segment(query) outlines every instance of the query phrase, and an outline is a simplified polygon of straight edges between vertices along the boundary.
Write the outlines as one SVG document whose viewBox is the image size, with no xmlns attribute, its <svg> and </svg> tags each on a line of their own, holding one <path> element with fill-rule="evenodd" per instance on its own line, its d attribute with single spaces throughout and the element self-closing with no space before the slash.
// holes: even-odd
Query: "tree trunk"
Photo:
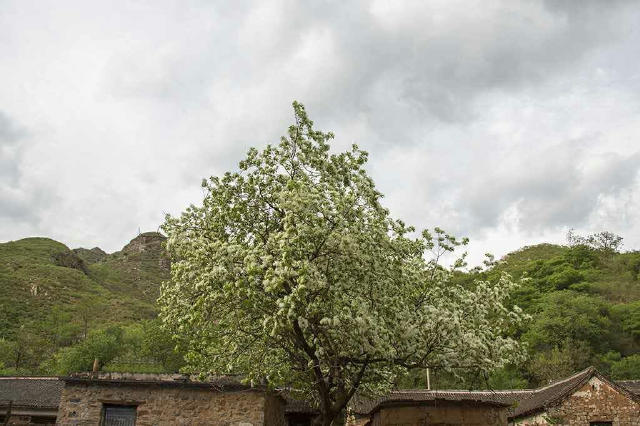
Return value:
<svg viewBox="0 0 640 426">
<path fill-rule="evenodd" d="M 345 424 L 344 417 L 342 413 L 334 414 L 328 414 L 322 413 L 312 421 L 312 426 L 341 426 Z"/>
</svg>

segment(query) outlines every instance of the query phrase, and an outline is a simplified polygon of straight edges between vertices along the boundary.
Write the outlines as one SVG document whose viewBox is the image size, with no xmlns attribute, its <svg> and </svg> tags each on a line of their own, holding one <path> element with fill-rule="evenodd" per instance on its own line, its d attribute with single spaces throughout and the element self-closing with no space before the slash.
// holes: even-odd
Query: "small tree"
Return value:
<svg viewBox="0 0 640 426">
<path fill-rule="evenodd" d="M 506 274 L 497 283 L 477 282 L 469 289 L 449 282 L 450 272 L 424 257 L 433 250 L 438 256 L 464 243 L 438 229 L 413 236 L 415 229 L 392 217 L 380 203 L 381 196 L 364 168 L 368 154 L 354 146 L 351 151 L 330 155 L 329 141 L 334 135 L 314 130 L 302 104 L 294 103 L 295 122 L 277 146 L 267 146 L 262 152 L 252 148 L 239 166 L 240 170 L 204 181 L 205 196 L 202 206 L 191 206 L 179 217 L 167 217 L 163 229 L 168 236 L 167 246 L 172 257 L 172 281 L 164 286 L 160 300 L 161 315 L 166 325 L 188 343 L 187 363 L 193 371 L 240 373 L 250 380 L 302 390 L 321 412 L 319 423 L 328 426 L 341 415 L 356 391 L 379 393 L 389 389 L 398 374 L 412 368 L 478 369 L 486 372 L 522 357 L 523 352 L 515 341 L 505 336 L 504 330 L 522 319 L 519 309 L 508 310 L 504 302 L 514 285 Z"/>
<path fill-rule="evenodd" d="M 567 232 L 567 240 L 570 246 L 585 246 L 602 252 L 608 254 L 616 253 L 620 250 L 623 244 L 623 238 L 620 236 L 608 231 L 604 231 L 585 236 L 581 236 L 575 233 L 576 232 L 572 229 Z"/>
<path fill-rule="evenodd" d="M 104 366 L 127 350 L 123 341 L 123 329 L 118 326 L 112 326 L 102 330 L 91 331 L 86 339 L 73 346 L 66 347 L 59 350 L 48 364 L 47 368 L 51 371 L 57 374 L 67 374 L 75 372 L 82 372 L 91 371 L 95 360 L 97 359 L 100 367 Z"/>
</svg>

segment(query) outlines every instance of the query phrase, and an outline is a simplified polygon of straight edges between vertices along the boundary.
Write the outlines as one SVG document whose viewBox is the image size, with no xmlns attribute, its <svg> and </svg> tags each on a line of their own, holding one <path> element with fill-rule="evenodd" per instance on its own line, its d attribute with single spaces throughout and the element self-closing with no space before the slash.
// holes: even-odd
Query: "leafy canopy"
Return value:
<svg viewBox="0 0 640 426">
<path fill-rule="evenodd" d="M 251 148 L 237 171 L 203 181 L 205 196 L 201 206 L 191 206 L 179 217 L 167 217 L 163 229 L 168 236 L 168 248 L 172 257 L 172 281 L 164 286 L 160 300 L 161 315 L 167 326 L 187 341 L 189 368 L 200 372 L 235 373 L 276 386 L 291 386 L 305 392 L 319 407 L 326 425 L 342 410 L 356 391 L 379 392 L 391 386 L 396 376 L 407 369 L 434 366 L 447 369 L 472 368 L 488 371 L 521 357 L 522 351 L 514 340 L 504 337 L 503 331 L 523 319 L 518 308 L 507 309 L 505 301 L 514 285 L 506 275 L 493 284 L 481 281 L 466 288 L 449 281 L 451 272 L 426 259 L 429 253 L 450 251 L 467 240 L 458 240 L 437 228 L 434 234 L 425 231 L 417 236 L 414 228 L 392 218 L 380 202 L 382 197 L 366 171 L 367 154 L 354 145 L 350 151 L 331 154 L 329 143 L 334 134 L 314 130 L 302 104 L 294 103 L 295 122 L 277 146 L 267 146 L 262 152 Z"/>
</svg>

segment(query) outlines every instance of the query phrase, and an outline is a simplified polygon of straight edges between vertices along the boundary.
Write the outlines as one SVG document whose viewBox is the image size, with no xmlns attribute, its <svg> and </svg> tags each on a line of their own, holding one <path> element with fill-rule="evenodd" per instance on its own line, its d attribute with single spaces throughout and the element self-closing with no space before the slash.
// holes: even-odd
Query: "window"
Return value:
<svg viewBox="0 0 640 426">
<path fill-rule="evenodd" d="M 304 414 L 300 413 L 291 413 L 286 416 L 287 424 L 290 426 L 310 426 L 312 423 L 312 419 L 313 415 Z"/>
<path fill-rule="evenodd" d="M 137 407 L 135 406 L 104 404 L 103 411 L 102 426 L 135 426 L 136 418 L 136 411 Z"/>
</svg>

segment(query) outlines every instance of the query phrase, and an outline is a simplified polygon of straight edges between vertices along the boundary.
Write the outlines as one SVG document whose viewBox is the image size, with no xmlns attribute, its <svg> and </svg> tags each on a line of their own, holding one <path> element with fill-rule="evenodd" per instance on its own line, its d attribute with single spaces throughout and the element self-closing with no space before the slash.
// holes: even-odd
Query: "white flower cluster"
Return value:
<svg viewBox="0 0 640 426">
<path fill-rule="evenodd" d="M 190 206 L 179 218 L 168 217 L 164 226 L 173 260 L 171 282 L 164 286 L 160 301 L 164 323 L 188 343 L 188 360 L 192 370 L 240 373 L 247 378 L 277 386 L 292 386 L 309 393 L 326 416 L 331 416 L 344 407 L 357 388 L 376 392 L 388 387 L 398 373 L 410 368 L 437 367 L 446 369 L 473 368 L 489 371 L 522 357 L 524 352 L 505 332 L 524 318 L 517 308 L 510 309 L 506 301 L 515 284 L 505 275 L 497 283 L 477 282 L 468 288 L 452 283 L 451 272 L 425 257 L 437 249 L 452 251 L 460 242 L 437 228 L 433 237 L 428 231 L 413 239 L 414 229 L 391 219 L 363 166 L 368 155 L 354 146 L 352 151 L 331 155 L 328 142 L 332 135 L 314 131 L 301 105 L 296 104 L 296 123 L 277 147 L 268 146 L 264 151 L 250 150 L 239 171 L 203 182 L 207 194 L 201 207 Z"/>
</svg>

